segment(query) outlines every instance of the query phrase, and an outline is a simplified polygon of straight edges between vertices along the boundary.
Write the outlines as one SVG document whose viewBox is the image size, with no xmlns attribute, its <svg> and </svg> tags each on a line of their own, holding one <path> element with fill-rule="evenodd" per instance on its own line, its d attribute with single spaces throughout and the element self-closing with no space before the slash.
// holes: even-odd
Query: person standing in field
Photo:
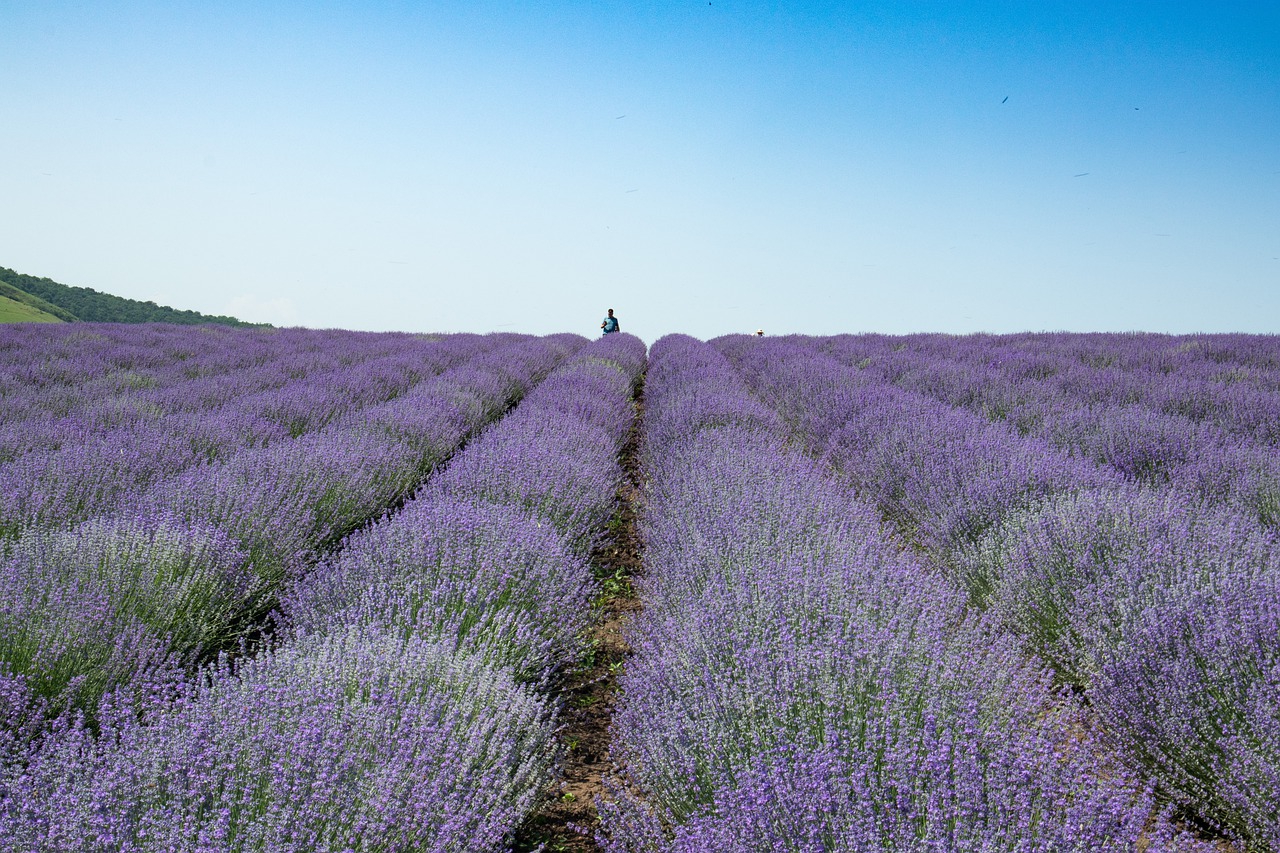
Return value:
<svg viewBox="0 0 1280 853">
<path fill-rule="evenodd" d="M 607 315 L 602 322 L 600 327 L 605 335 L 620 331 L 620 326 L 612 308 L 607 310 Z"/>
</svg>

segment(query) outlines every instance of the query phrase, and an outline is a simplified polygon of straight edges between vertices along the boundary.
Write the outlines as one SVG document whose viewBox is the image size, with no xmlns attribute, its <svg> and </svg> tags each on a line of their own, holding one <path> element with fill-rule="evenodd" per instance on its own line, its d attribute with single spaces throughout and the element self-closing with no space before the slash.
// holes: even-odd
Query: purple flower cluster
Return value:
<svg viewBox="0 0 1280 853">
<path fill-rule="evenodd" d="M 1166 402 L 1196 383 L 1171 373 L 1200 374 L 1199 383 L 1251 384 L 1250 400 L 1277 395 L 1277 370 L 1254 341 L 1225 341 L 1208 366 L 1197 362 L 1201 341 L 1142 341 L 1148 352 L 1127 342 L 1054 335 L 1040 341 L 951 339 L 939 336 L 900 340 L 842 338 L 757 341 L 742 336 L 717 341 L 759 393 L 780 409 L 803 440 L 828 458 L 915 539 L 995 625 L 1020 637 L 1024 648 L 1084 697 L 1092 723 L 1129 766 L 1158 784 L 1160 792 L 1225 836 L 1259 849 L 1280 849 L 1276 778 L 1280 760 L 1280 617 L 1280 548 L 1266 511 L 1276 450 L 1264 430 L 1240 430 L 1231 392 L 1215 395 L 1202 411 L 1178 411 Z M 1009 491 L 1029 470 L 1060 472 L 1034 488 Z M 976 504 L 980 525 L 968 522 Z"/>
<path fill-rule="evenodd" d="M 1173 489 L 1132 488 L 1068 495 L 1029 512 L 1014 515 L 964 556 L 963 571 L 982 580 L 991 612 L 1027 638 L 1028 645 L 1054 667 L 1061 679 L 1082 689 L 1114 740 L 1136 765 L 1147 768 L 1169 793 L 1227 834 L 1272 849 L 1280 849 L 1280 826 L 1274 807 L 1280 796 L 1280 691 L 1280 542 L 1249 518 Z"/>
<path fill-rule="evenodd" d="M 1105 742 L 1091 729 L 1086 708 L 1054 688 L 1046 670 L 1022 653 L 1019 639 L 967 611 L 965 595 L 902 548 L 873 507 L 788 444 L 784 422 L 756 402 L 729 362 L 710 346 L 673 335 L 654 344 L 646 387 L 645 468 L 649 478 L 642 525 L 647 571 L 640 591 L 647 607 L 630 633 L 636 653 L 623 676 L 616 728 L 614 795 L 602 808 L 601 843 L 614 850 L 1129 850 L 1144 836 L 1155 850 L 1194 846 L 1153 815 L 1151 791 L 1111 758 Z M 695 404 L 702 389 L 711 390 L 705 410 Z M 789 410 L 788 424 L 810 416 Z"/>
<path fill-rule="evenodd" d="M 110 482 L 113 497 L 70 509 L 48 476 L 27 479 L 34 495 L 61 514 L 53 520 L 28 512 L 19 536 L 0 548 L 0 676 L 14 681 L 13 712 L 24 720 L 68 708 L 92 711 L 103 693 L 115 687 L 142 690 L 232 640 L 236 632 L 258 629 L 257 619 L 272 607 L 280 585 L 352 530 L 389 510 L 413 489 L 470 434 L 503 411 L 585 339 L 462 336 L 458 352 L 449 352 L 449 341 L 419 341 L 403 335 L 382 343 L 370 335 L 369 353 L 332 351 L 327 358 L 378 389 L 362 393 L 372 401 L 401 386 L 408 389 L 385 403 L 359 406 L 356 382 L 346 384 L 345 401 L 330 401 L 329 426 L 293 439 L 283 436 L 264 447 L 241 449 L 217 461 L 190 465 L 146 488 L 117 475 L 124 458 L 151 472 L 168 463 L 169 445 L 128 432 L 129 441 L 116 449 L 122 430 L 91 438 L 83 447 L 28 453 L 0 468 L 0 475 L 28 469 L 28 461 L 75 458 L 99 479 L 66 477 L 67 484 L 83 491 L 87 483 Z M 309 362 L 287 349 L 281 359 L 324 389 L 332 389 L 332 370 L 302 370 Z M 224 408 L 261 408 L 259 394 L 247 400 L 227 401 Z M 68 521 L 96 515 L 74 527 Z"/>
<path fill-rule="evenodd" d="M 509 668 L 525 679 L 539 681 L 552 664 L 570 661 L 578 651 L 579 635 L 590 617 L 591 575 L 584 561 L 568 552 L 563 537 L 519 507 L 422 496 L 385 521 L 351 537 L 337 556 L 319 566 L 282 596 L 282 611 L 298 633 L 324 633 L 355 624 L 448 642 L 454 647 L 477 653 L 494 668 Z"/>
<path fill-rule="evenodd" d="M 890 384 L 824 354 L 807 339 L 770 339 L 751 351 L 730 341 L 718 342 L 741 365 L 745 377 L 760 396 L 784 414 L 802 440 L 831 463 L 911 537 L 942 559 L 956 548 L 973 541 L 1013 507 L 1032 505 L 1050 494 L 1119 481 L 1117 477 L 1084 460 L 1072 458 L 1043 441 L 1022 436 L 1011 428 Z"/>
<path fill-rule="evenodd" d="M 1132 480 L 1179 485 L 1232 503 L 1269 525 L 1280 525 L 1280 381 L 1263 356 L 1265 338 L 1183 339 L 1155 336 L 1042 336 L 1029 340 L 1020 335 L 1001 338 L 929 338 L 916 347 L 882 348 L 869 357 L 865 347 L 833 348 L 847 365 L 855 362 L 896 385 L 997 420 L 1006 420 L 1024 434 L 1041 437 L 1067 452 L 1110 467 Z"/>
<path fill-rule="evenodd" d="M 1125 753 L 1147 768 L 1172 796 L 1226 834 L 1256 849 L 1280 850 L 1280 635 L 1280 574 L 1273 572 L 1265 578 L 1219 578 L 1215 589 L 1185 588 L 1168 605 L 1138 610 L 1123 626 L 1121 643 L 1099 651 L 1100 671 L 1089 697 Z"/>
<path fill-rule="evenodd" d="M 615 718 L 611 795 L 600 805 L 599 843 L 610 851 L 1057 850 L 1280 850 L 1280 344 L 1267 336 L 1041 335 L 662 338 L 651 353 L 633 336 L 444 335 L 81 325 L 0 327 L 0 850 L 501 850 L 550 788 L 560 757 L 555 675 L 580 661 L 596 595 L 589 558 L 616 510 L 620 450 L 635 426 L 634 391 L 646 369 L 641 531 L 647 567 Z M 275 635 L 208 664 L 273 611 Z"/>
<path fill-rule="evenodd" d="M 554 668 L 571 661 L 591 613 L 591 573 L 578 547 L 593 541 L 612 510 L 619 478 L 617 455 L 634 419 L 632 392 L 645 363 L 645 345 L 632 336 L 616 335 L 587 345 L 538 384 L 511 413 L 484 430 L 400 510 L 346 538 L 342 547 L 283 588 L 282 614 L 290 630 L 258 656 L 203 669 L 196 679 L 109 692 L 90 727 L 80 715 L 62 714 L 42 741 L 0 776 L 0 835 L 17 849 L 250 851 L 374 850 L 499 851 L 543 795 L 558 765 L 555 697 L 538 689 Z M 314 554 L 363 511 L 377 484 L 360 478 L 386 464 L 416 472 L 446 451 L 428 437 L 445 436 L 453 443 L 521 395 L 581 340 L 544 340 L 507 345 L 500 360 L 476 359 L 414 389 L 421 410 L 398 400 L 315 432 L 203 468 L 248 483 L 288 483 L 277 490 L 260 486 L 240 506 L 192 479 L 185 494 L 204 494 L 203 502 L 180 503 L 179 491 L 161 492 L 196 518 L 218 513 L 216 525 L 260 561 L 289 559 L 290 549 Z M 258 481 L 240 460 L 256 458 L 293 473 Z M 32 702 L 26 682 L 0 681 L 6 703 Z M 466 483 L 467 472 L 497 467 L 508 475 L 476 489 Z M 517 490 L 522 484 L 576 503 L 571 510 Z M 293 524 L 236 520 L 265 512 L 288 515 Z M 400 462 L 376 449 L 381 441 L 401 450 Z M 581 472 L 589 467 L 606 472 L 587 483 Z M 568 488 L 536 479 L 558 477 Z"/>
<path fill-rule="evenodd" d="M 645 345 L 636 337 L 618 333 L 594 341 L 546 378 L 512 413 L 478 436 L 396 514 L 350 537 L 334 559 L 323 562 L 282 598 L 285 617 L 302 633 L 355 624 L 446 641 L 537 684 L 579 657 L 583 632 L 590 622 L 594 582 L 585 557 L 613 513 L 622 474 L 617 457 L 634 421 L 632 394 L 645 363 Z"/>
<path fill-rule="evenodd" d="M 23 529 L 68 526 L 91 516 L 108 513 L 135 494 L 207 461 L 224 459 L 244 450 L 319 429 L 337 418 L 397 396 L 417 382 L 484 352 L 494 343 L 465 335 L 456 348 L 448 342 L 428 342 L 397 335 L 394 342 L 371 336 L 358 341 L 342 340 L 351 332 L 335 336 L 328 346 L 362 343 L 348 351 L 291 347 L 320 344 L 308 336 L 298 341 L 283 333 L 281 362 L 241 370 L 230 398 L 224 383 L 215 395 L 202 395 L 202 380 L 227 378 L 223 372 L 193 380 L 171 370 L 163 383 L 138 383 L 136 369 L 122 369 L 142 387 L 108 387 L 99 398 L 92 387 L 82 392 L 93 404 L 82 404 L 53 419 L 45 418 L 37 400 L 30 409 L 13 411 L 0 424 L 0 433 L 19 440 L 0 443 L 0 453 L 13 461 L 0 467 L 0 535 L 13 535 Z M 260 345 L 267 332 L 247 331 L 221 345 L 230 348 L 243 343 Z M 56 447 L 23 444 L 27 436 L 54 437 Z M 219 355 L 232 371 L 244 363 L 210 352 L 215 365 Z M 61 399 L 82 390 L 51 386 Z M 193 410 L 183 399 L 208 403 Z M 191 398 L 182 393 L 191 384 Z"/>
<path fill-rule="evenodd" d="M 1274 529 L 1280 519 L 1280 378 L 1273 339 L 1257 338 L 1084 340 L 1064 335 L 1034 345 L 1015 339 L 974 343 L 934 340 L 927 352 L 894 355 L 896 383 L 990 415 L 1001 414 L 1069 452 L 1089 459 L 1153 488 L 1092 490 L 1013 517 L 962 568 L 973 589 L 989 591 L 992 604 L 1067 681 L 1080 686 L 1126 756 L 1153 775 L 1167 793 L 1223 833 L 1264 848 L 1280 849 L 1276 778 L 1280 757 L 1280 697 L 1275 686 L 1280 634 L 1273 608 L 1278 565 L 1271 537 L 1256 525 Z"/>
<path fill-rule="evenodd" d="M 6 850 L 233 851 L 477 851 L 497 849 L 539 793 L 556 755 L 549 705 L 484 663 L 419 639 L 354 629 L 290 642 L 234 668 L 222 663 L 163 706 L 141 709 L 129 703 L 108 703 L 100 715 L 99 733 L 72 722 L 54 731 L 24 769 L 0 786 L 0 835 Z"/>
<path fill-rule="evenodd" d="M 472 431 L 502 412 L 566 356 L 567 343 L 546 339 L 521 341 L 475 357 L 415 389 L 414 399 L 434 412 L 416 411 L 414 420 L 405 419 L 401 400 L 347 413 L 328 428 L 260 448 L 242 451 L 222 462 L 191 469 L 140 494 L 123 509 L 126 513 L 166 512 L 190 520 L 208 521 L 228 531 L 248 550 L 252 570 L 272 588 L 299 572 L 324 549 L 406 497 L 419 484 L 429 466 L 449 455 Z M 433 434 L 439 435 L 439 445 L 423 447 Z"/>
<path fill-rule="evenodd" d="M 57 708 L 68 706 L 92 707 L 107 689 L 141 679 L 150 670 L 167 668 L 218 642 L 249 593 L 241 569 L 243 555 L 227 535 L 216 528 L 162 518 L 89 521 L 74 531 L 33 531 L 7 546 L 0 573 L 0 671 L 21 679 L 32 699 Z"/>
</svg>

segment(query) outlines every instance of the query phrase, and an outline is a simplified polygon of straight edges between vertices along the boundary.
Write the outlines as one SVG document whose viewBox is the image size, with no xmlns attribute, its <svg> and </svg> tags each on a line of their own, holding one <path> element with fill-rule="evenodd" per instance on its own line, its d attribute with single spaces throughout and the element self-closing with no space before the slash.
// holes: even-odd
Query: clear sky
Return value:
<svg viewBox="0 0 1280 853">
<path fill-rule="evenodd" d="M 769 333 L 1073 330 L 1280 332 L 1280 3 L 1266 2 L 771 3 L 724 0 L 677 2 L 148 2 L 0 2 L 0 266 L 137 299 L 278 324 L 377 330 L 595 332 L 607 307 L 646 341 L 677 330 L 703 338 L 762 327 Z"/>
</svg>

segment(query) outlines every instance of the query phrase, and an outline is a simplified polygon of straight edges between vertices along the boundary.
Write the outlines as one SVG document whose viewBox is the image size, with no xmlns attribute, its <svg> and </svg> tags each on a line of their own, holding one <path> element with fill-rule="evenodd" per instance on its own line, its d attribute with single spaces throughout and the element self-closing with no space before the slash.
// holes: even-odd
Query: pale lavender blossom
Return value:
<svg viewBox="0 0 1280 853">
<path fill-rule="evenodd" d="M 223 663 L 166 705 L 141 708 L 127 702 L 103 707 L 97 736 L 80 724 L 61 725 L 24 767 L 0 781 L 0 836 L 9 850 L 218 851 L 498 851 L 550 780 L 557 755 L 550 702 L 516 685 L 505 672 L 420 639 L 354 629 L 292 642 L 235 667 Z"/>
</svg>

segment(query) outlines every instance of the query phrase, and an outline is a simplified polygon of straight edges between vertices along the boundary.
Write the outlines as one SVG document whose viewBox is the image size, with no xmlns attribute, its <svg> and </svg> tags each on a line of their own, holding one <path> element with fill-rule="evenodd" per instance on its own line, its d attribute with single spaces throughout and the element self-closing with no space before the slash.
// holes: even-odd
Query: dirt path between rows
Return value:
<svg viewBox="0 0 1280 853">
<path fill-rule="evenodd" d="M 643 375 L 635 395 L 635 422 L 620 457 L 625 479 L 619 490 L 617 512 L 605 539 L 592 555 L 592 566 L 600 586 L 600 618 L 587 637 L 590 651 L 581 669 L 568 674 L 562 686 L 564 706 L 560 739 L 566 750 L 562 781 L 549 794 L 544 805 L 532 815 L 515 838 L 514 851 L 530 851 L 542 844 L 548 853 L 600 851 L 591 834 L 598 822 L 595 800 L 604 795 L 603 776 L 612 766 L 609 754 L 612 720 L 622 666 L 632 652 L 623 635 L 626 625 L 642 607 L 631 582 L 641 572 L 641 551 L 636 522 L 639 497 L 639 441 L 643 412 Z"/>
</svg>

